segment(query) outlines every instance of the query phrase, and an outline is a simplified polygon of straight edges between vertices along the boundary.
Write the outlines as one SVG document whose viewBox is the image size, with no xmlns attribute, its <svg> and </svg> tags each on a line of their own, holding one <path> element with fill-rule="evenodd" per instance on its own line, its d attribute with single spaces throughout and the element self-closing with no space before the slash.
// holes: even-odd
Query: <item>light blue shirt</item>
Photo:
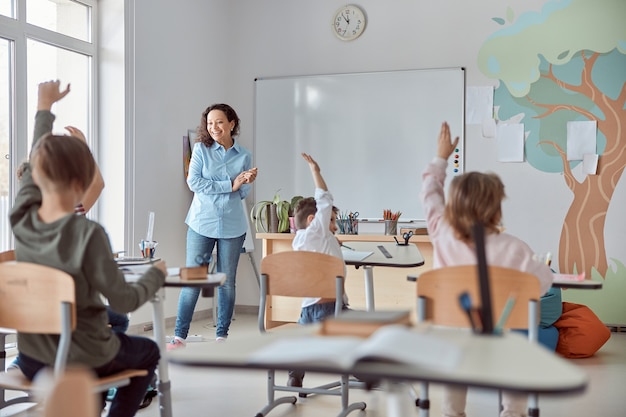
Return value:
<svg viewBox="0 0 626 417">
<path fill-rule="evenodd" d="M 238 191 L 232 191 L 232 181 L 242 172 L 251 168 L 252 160 L 252 154 L 236 142 L 227 150 L 216 141 L 209 147 L 198 141 L 194 145 L 188 172 L 187 183 L 194 196 L 185 220 L 186 224 L 194 231 L 204 236 L 214 238 L 236 238 L 247 232 L 247 219 L 241 201 L 249 194 L 251 184 L 243 184 Z"/>
</svg>

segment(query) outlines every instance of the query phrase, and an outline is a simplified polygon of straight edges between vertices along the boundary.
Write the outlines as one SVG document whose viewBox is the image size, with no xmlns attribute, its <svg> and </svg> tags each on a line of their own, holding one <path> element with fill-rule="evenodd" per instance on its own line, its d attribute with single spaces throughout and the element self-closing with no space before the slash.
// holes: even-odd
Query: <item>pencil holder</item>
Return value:
<svg viewBox="0 0 626 417">
<path fill-rule="evenodd" d="M 385 226 L 384 234 L 387 235 L 396 235 L 397 233 L 397 220 L 384 220 Z"/>
<path fill-rule="evenodd" d="M 338 234 L 357 235 L 358 233 L 358 219 L 337 219 Z"/>
</svg>

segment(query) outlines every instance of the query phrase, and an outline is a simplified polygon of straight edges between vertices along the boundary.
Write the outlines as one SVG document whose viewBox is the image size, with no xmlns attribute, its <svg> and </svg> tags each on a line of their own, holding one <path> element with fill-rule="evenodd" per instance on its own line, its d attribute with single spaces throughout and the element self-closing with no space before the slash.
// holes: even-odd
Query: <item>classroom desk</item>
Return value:
<svg viewBox="0 0 626 417">
<path fill-rule="evenodd" d="M 405 278 L 407 274 L 416 274 L 420 271 L 430 269 L 432 265 L 432 246 L 428 235 L 414 235 L 410 239 L 410 243 L 417 247 L 424 260 L 424 264 L 418 267 L 410 268 L 395 268 L 391 267 L 377 268 L 374 284 L 376 296 L 376 307 L 380 309 L 387 309 L 406 308 L 412 310 L 412 317 L 416 316 L 415 305 L 415 293 L 410 291 Z M 301 308 L 301 301 L 293 298 L 273 296 L 271 300 L 271 313 L 268 317 L 274 322 L 280 323 L 297 321 L 299 317 Z M 352 309 L 366 309 L 367 297 L 363 283 L 363 272 L 354 268 L 347 268 L 346 289 Z M 295 234 L 289 233 L 256 233 L 256 238 L 262 240 L 263 257 L 273 253 L 292 250 L 292 241 Z M 360 242 L 383 242 L 395 245 L 394 236 L 370 233 L 363 233 L 356 235 L 337 234 L 336 239 L 352 247 L 351 243 Z M 398 239 L 403 240 L 399 234 Z"/>
<path fill-rule="evenodd" d="M 394 243 L 382 242 L 350 242 L 348 246 L 356 251 L 372 252 L 372 254 L 361 260 L 345 260 L 346 265 L 351 265 L 357 268 L 363 267 L 364 273 L 364 280 L 366 300 L 366 311 L 375 311 L 374 289 L 373 282 L 373 266 L 409 268 L 424 265 L 424 259 L 417 246 L 412 244 L 406 245 L 398 245 Z M 389 258 L 384 255 L 382 248 L 389 254 Z"/>
<path fill-rule="evenodd" d="M 602 282 L 586 279 L 579 281 L 565 280 L 561 280 L 556 277 L 553 281 L 552 286 L 556 288 L 577 289 L 601 289 L 603 285 Z"/>
<path fill-rule="evenodd" d="M 183 287 L 198 287 L 202 289 L 202 295 L 208 297 L 212 297 L 214 292 L 214 288 L 222 284 L 227 276 L 223 273 L 209 274 L 205 280 L 182 281 L 176 271 L 179 268 L 168 268 L 169 275 L 166 278 L 164 285 L 155 295 L 151 301 L 153 308 L 153 315 L 154 337 L 155 341 L 159 347 L 161 358 L 158 365 L 158 393 L 160 412 L 160 417 L 172 417 L 171 384 L 169 377 L 168 363 L 165 359 L 167 354 L 165 328 L 166 330 L 163 302 L 165 298 L 165 288 L 168 287 L 178 288 Z M 125 265 L 123 269 L 128 282 L 136 279 L 141 272 L 151 265 L 129 266 Z"/>
<path fill-rule="evenodd" d="M 218 344 L 209 349 L 190 345 L 186 349 L 169 352 L 168 357 L 171 362 L 179 365 L 240 369 L 287 370 L 292 369 L 331 374 L 357 374 L 361 377 L 389 382 L 422 381 L 506 390 L 524 393 L 547 394 L 569 394 L 583 391 L 588 383 L 588 375 L 578 367 L 536 344 L 528 343 L 526 337 L 509 331 L 502 336 L 483 336 L 459 329 L 433 327 L 421 328 L 428 334 L 449 342 L 460 348 L 460 358 L 454 367 L 428 367 L 382 361 L 358 362 L 348 370 L 337 366 L 284 363 L 278 358 L 276 363 L 259 365 L 250 360 L 252 355 L 260 349 L 282 338 L 307 336 L 319 340 L 320 336 L 314 335 L 319 326 L 312 325 L 229 340 L 226 344 Z M 268 403 L 263 410 L 270 410 L 277 404 L 296 401 L 287 401 L 285 397 L 275 399 L 268 394 Z"/>
<path fill-rule="evenodd" d="M 579 281 L 575 281 L 566 279 L 558 279 L 556 275 L 552 283 L 552 287 L 558 288 L 575 289 L 581 289 L 585 290 L 592 289 L 601 289 L 603 285 L 602 282 L 587 279 Z M 408 281 L 415 282 L 418 280 L 418 276 L 410 275 L 406 277 Z"/>
</svg>

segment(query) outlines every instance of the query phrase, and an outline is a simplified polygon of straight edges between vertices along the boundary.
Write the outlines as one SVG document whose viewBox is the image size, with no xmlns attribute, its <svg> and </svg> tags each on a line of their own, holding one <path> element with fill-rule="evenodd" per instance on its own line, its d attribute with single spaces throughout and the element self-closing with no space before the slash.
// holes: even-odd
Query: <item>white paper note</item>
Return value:
<svg viewBox="0 0 626 417">
<path fill-rule="evenodd" d="M 498 124 L 496 128 L 497 149 L 498 161 L 501 162 L 524 162 L 524 124 Z"/>
<path fill-rule="evenodd" d="M 567 124 L 567 161 L 578 160 L 583 160 L 584 154 L 596 154 L 596 141 L 597 121 L 569 121 Z"/>
</svg>

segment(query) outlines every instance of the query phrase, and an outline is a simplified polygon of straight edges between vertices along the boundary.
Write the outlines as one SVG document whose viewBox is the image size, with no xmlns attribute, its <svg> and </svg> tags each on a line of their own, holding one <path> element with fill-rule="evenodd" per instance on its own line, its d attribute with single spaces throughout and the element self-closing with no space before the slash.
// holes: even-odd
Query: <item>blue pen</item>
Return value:
<svg viewBox="0 0 626 417">
<path fill-rule="evenodd" d="M 459 295 L 459 302 L 462 308 L 466 313 L 473 331 L 477 332 L 478 330 L 475 323 L 472 312 L 472 303 L 471 298 L 468 292 L 464 292 Z"/>
<path fill-rule="evenodd" d="M 347 249 L 352 250 L 354 251 L 355 249 L 348 246 L 344 244 L 341 244 L 341 246 L 347 248 Z"/>
</svg>

